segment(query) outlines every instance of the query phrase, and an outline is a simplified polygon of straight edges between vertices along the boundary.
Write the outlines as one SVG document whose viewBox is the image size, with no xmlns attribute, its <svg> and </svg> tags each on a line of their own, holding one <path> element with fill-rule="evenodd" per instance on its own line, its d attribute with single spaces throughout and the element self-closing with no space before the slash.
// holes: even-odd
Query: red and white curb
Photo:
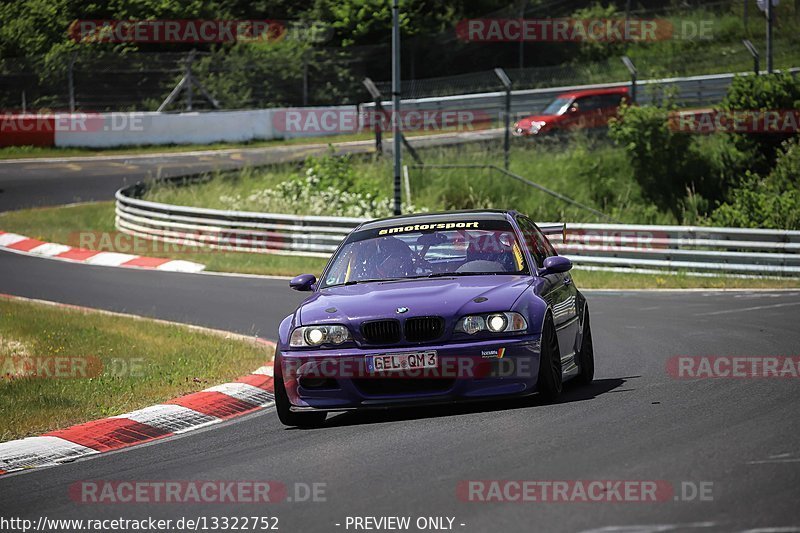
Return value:
<svg viewBox="0 0 800 533">
<path fill-rule="evenodd" d="M 0 443 L 0 474 L 70 462 L 81 457 L 107 452 L 194 430 L 274 405 L 272 369 L 271 363 L 234 382 L 216 386 L 171 400 L 167 402 L 109 418 L 97 420 L 54 431 L 41 436 Z"/>
<path fill-rule="evenodd" d="M 61 244 L 45 242 L 17 234 L 0 231 L 0 249 L 22 254 L 73 262 L 96 265 L 132 268 L 154 269 L 164 271 L 195 273 L 204 270 L 205 265 L 183 260 L 174 260 L 166 258 L 154 258 L 116 252 L 106 252 L 77 248 Z"/>
<path fill-rule="evenodd" d="M 274 405 L 273 369 L 272 362 L 233 382 L 221 384 L 156 405 L 108 418 L 97 420 L 50 432 L 43 435 L 0 443 L 0 475 L 18 471 L 61 464 L 83 457 L 119 449 L 187 432 L 243 415 Z M 1 298 L 34 302 L 113 316 L 121 316 L 144 321 L 144 317 L 0 294 Z M 273 341 L 190 325 L 184 325 L 189 329 L 220 335 L 228 338 L 274 346 Z M 160 323 L 177 324 L 157 319 L 145 319 Z"/>
</svg>

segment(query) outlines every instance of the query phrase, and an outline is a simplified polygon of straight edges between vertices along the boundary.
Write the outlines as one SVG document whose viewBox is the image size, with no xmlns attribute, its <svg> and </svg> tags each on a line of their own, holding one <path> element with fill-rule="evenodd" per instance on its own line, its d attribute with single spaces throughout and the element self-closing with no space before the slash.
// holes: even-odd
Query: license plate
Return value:
<svg viewBox="0 0 800 533">
<path fill-rule="evenodd" d="M 373 373 L 412 370 L 431 368 L 438 368 L 438 357 L 435 351 L 421 352 L 392 354 L 370 355 L 366 356 L 366 364 L 368 372 Z"/>
</svg>

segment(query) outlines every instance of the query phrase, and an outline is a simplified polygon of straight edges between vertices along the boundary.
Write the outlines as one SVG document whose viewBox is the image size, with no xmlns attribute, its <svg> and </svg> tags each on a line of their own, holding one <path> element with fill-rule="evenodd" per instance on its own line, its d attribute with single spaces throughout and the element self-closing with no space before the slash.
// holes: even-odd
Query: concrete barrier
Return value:
<svg viewBox="0 0 800 533">
<path fill-rule="evenodd" d="M 179 113 L 138 112 L 27 114 L 0 114 L 0 146 L 46 146 L 103 148 L 123 146 L 185 144 L 208 144 L 224 142 L 241 142 L 287 138 L 324 136 L 334 133 L 325 128 L 288 128 L 284 126 L 286 114 L 297 113 L 296 109 L 272 109 Z M 357 106 L 332 106 L 302 109 L 320 116 L 358 116 Z"/>
</svg>

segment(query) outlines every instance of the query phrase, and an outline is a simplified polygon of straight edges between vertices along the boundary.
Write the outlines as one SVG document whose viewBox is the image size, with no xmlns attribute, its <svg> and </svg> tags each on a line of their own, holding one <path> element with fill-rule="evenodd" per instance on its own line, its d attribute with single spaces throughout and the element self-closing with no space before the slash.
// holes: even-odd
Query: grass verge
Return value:
<svg viewBox="0 0 800 533">
<path fill-rule="evenodd" d="M 320 274 L 325 264 L 326 259 L 283 255 L 208 251 L 196 251 L 192 248 L 182 248 L 183 253 L 165 250 L 168 246 L 139 239 L 134 240 L 117 232 L 114 227 L 114 206 L 112 202 L 97 203 L 23 210 L 0 214 L 0 230 L 17 233 L 49 242 L 61 243 L 105 251 L 116 251 L 156 257 L 167 257 L 204 263 L 209 271 L 269 275 L 292 276 L 301 273 Z M 762 279 L 723 277 L 702 277 L 685 274 L 648 274 L 590 271 L 575 268 L 574 275 L 577 285 L 582 288 L 609 288 L 613 289 L 636 288 L 800 288 L 800 279 Z M 81 235 L 90 237 L 81 243 Z"/>
<path fill-rule="evenodd" d="M 0 299 L 0 361 L 2 368 L 0 379 L 0 410 L 3 414 L 3 426 L 0 432 L 0 441 L 25 437 L 99 418 L 117 415 L 235 379 L 254 370 L 271 358 L 271 349 L 262 345 L 224 338 L 214 334 L 194 331 L 180 325 L 169 325 L 145 319 L 140 320 L 87 311 L 68 309 L 38 303 Z"/>
</svg>

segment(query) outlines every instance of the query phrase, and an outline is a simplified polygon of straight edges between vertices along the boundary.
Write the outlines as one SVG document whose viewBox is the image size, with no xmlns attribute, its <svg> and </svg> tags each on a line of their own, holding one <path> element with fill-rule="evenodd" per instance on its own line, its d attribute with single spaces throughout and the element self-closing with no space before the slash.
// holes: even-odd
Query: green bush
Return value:
<svg viewBox="0 0 800 533">
<path fill-rule="evenodd" d="M 739 76 L 734 79 L 719 107 L 723 110 L 732 111 L 780 110 L 793 110 L 800 107 L 800 81 L 789 73 L 785 72 L 758 76 Z M 752 172 L 765 175 L 774 164 L 776 155 L 782 143 L 790 138 L 793 134 L 737 133 L 731 135 L 733 143 L 740 152 L 747 154 L 751 160 L 749 167 Z"/>
<path fill-rule="evenodd" d="M 711 222 L 716 225 L 739 227 L 754 227 L 784 229 L 800 229 L 800 140 L 796 137 L 785 142 L 777 157 L 775 167 L 766 178 L 761 178 L 756 174 L 748 172 L 741 186 L 731 191 L 731 199 L 717 208 L 711 215 Z"/>
<path fill-rule="evenodd" d="M 588 61 L 599 61 L 606 60 L 613 57 L 618 57 L 623 54 L 626 46 L 625 41 L 609 41 L 589 39 L 578 44 L 574 60 L 575 63 L 582 63 Z M 590 6 L 576 10 L 571 16 L 572 19 L 581 20 L 599 20 L 620 19 L 622 18 L 613 4 L 604 6 L 597 1 Z"/>
<path fill-rule="evenodd" d="M 680 201 L 690 187 L 701 189 L 703 179 L 707 174 L 704 161 L 691 149 L 692 137 L 684 133 L 672 131 L 668 126 L 669 107 L 645 106 L 624 106 L 620 109 L 619 118 L 611 120 L 609 133 L 612 139 L 626 151 L 633 169 L 635 179 L 639 184 L 645 197 L 663 210 L 671 211 L 680 221 L 681 215 Z"/>
</svg>

